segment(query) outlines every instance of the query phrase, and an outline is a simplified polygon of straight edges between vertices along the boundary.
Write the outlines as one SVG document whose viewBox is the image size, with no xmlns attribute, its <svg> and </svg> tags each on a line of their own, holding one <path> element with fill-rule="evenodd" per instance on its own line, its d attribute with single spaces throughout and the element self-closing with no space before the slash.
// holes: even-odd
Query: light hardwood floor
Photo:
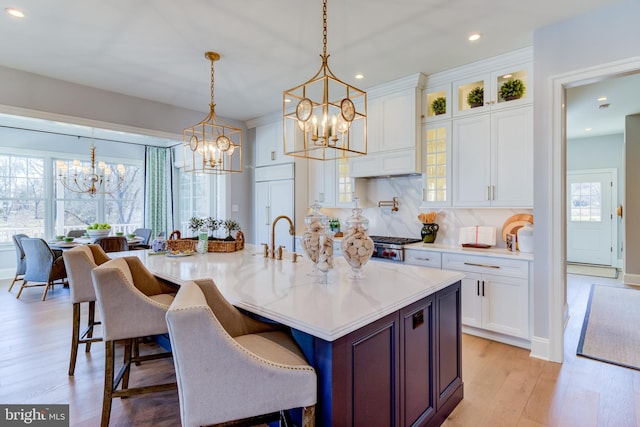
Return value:
<svg viewBox="0 0 640 427">
<path fill-rule="evenodd" d="M 575 353 L 591 283 L 622 286 L 621 281 L 583 276 L 568 275 L 568 300 L 570 308 L 570 319 L 565 335 L 565 363 L 559 364 L 531 358 L 526 350 L 471 336 L 463 335 L 463 380 L 465 384 L 465 398 L 444 424 L 448 427 L 463 426 L 548 426 L 571 427 L 608 426 L 623 427 L 640 426 L 640 372 L 579 357 Z M 74 378 L 67 375 L 70 341 L 71 307 L 68 290 L 59 286 L 48 295 L 45 302 L 40 301 L 42 288 L 24 291 L 19 301 L 14 298 L 18 290 L 7 292 L 9 282 L 4 280 L 0 282 L 0 403 L 70 403 L 71 426 L 99 426 L 102 396 L 104 346 L 100 343 L 94 344 L 89 354 L 80 349 Z M 114 399 L 110 426 L 180 426 L 177 391 L 124 399 Z M 144 364 L 134 369 L 131 385 L 149 382 L 164 382 L 175 378 L 171 360 L 160 360 Z M 146 344 L 141 351 L 159 351 L 154 344 Z"/>
</svg>

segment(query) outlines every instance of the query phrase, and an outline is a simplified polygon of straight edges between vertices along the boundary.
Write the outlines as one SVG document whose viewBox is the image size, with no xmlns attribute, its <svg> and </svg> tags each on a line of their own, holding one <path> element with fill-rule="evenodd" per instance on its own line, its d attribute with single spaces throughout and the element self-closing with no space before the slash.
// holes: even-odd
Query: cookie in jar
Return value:
<svg viewBox="0 0 640 427">
<path fill-rule="evenodd" d="M 347 230 L 342 240 L 341 245 L 343 256 L 351 268 L 350 278 L 359 279 L 363 277 L 363 267 L 371 257 L 374 249 L 374 245 L 372 240 L 367 233 L 369 221 L 361 214 L 362 210 L 359 208 L 355 208 L 352 215 L 346 222 L 347 226 Z"/>
</svg>

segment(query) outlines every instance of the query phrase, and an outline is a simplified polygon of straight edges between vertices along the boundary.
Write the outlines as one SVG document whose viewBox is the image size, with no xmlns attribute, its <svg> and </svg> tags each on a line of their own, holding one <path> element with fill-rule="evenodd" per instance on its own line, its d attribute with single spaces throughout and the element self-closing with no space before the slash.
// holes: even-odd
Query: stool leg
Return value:
<svg viewBox="0 0 640 427">
<path fill-rule="evenodd" d="M 88 311 L 88 320 L 87 324 L 88 328 L 86 336 L 89 340 L 93 337 L 93 330 L 95 322 L 95 301 L 90 301 Z M 86 343 L 85 352 L 90 353 L 91 343 L 90 341 Z"/>
<path fill-rule="evenodd" d="M 112 403 L 113 383 L 114 377 L 114 363 L 115 341 L 105 341 L 105 378 L 104 382 L 103 405 L 101 423 L 101 427 L 108 427 L 109 424 L 110 414 Z"/>
<path fill-rule="evenodd" d="M 76 362 L 79 343 L 80 327 L 80 303 L 73 303 L 72 336 L 70 360 L 68 375 L 73 376 L 74 374 Z"/>
<path fill-rule="evenodd" d="M 131 366 L 132 342 L 132 340 L 130 339 L 125 341 L 124 354 L 124 360 L 125 370 L 124 374 L 122 378 L 122 389 L 124 390 L 128 388 Z"/>
<path fill-rule="evenodd" d="M 314 427 L 315 425 L 315 405 L 314 405 L 303 408 L 303 410 L 302 427 Z"/>
</svg>

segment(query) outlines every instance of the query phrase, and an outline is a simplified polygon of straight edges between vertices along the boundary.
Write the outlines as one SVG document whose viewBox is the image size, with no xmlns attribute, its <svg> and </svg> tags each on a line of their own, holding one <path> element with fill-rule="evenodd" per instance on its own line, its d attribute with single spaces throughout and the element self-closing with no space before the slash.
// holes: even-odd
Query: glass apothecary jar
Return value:
<svg viewBox="0 0 640 427">
<path fill-rule="evenodd" d="M 348 276 L 353 279 L 361 279 L 363 276 L 363 267 L 371 257 L 374 249 L 374 245 L 372 239 L 368 236 L 367 232 L 369 225 L 369 220 L 362 215 L 362 209 L 356 207 L 352 210 L 353 214 L 346 222 L 346 230 L 341 243 L 341 249 L 344 257 L 351 268 L 351 274 Z"/>
<path fill-rule="evenodd" d="M 312 212 L 305 217 L 305 221 L 306 229 L 302 237 L 301 243 L 306 254 L 313 263 L 313 268 L 311 275 L 322 277 L 326 280 L 326 276 L 329 270 L 333 268 L 333 237 L 329 230 L 329 218 L 320 212 L 321 206 L 316 203 L 311 206 Z"/>
</svg>

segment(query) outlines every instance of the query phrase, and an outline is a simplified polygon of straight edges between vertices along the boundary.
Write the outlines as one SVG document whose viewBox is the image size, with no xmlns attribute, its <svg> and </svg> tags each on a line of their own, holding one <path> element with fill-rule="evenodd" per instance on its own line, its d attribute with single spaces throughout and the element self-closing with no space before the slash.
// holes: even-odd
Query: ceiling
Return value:
<svg viewBox="0 0 640 427">
<path fill-rule="evenodd" d="M 220 116 L 246 121 L 281 109 L 282 91 L 302 83 L 319 69 L 322 46 L 322 4 L 320 0 L 185 0 L 181 1 L 75 0 L 0 0 L 2 7 L 17 7 L 25 12 L 26 17 L 20 20 L 3 13 L 0 22 L 0 65 L 84 85 L 207 113 L 210 96 L 210 65 L 203 52 L 211 50 L 221 53 L 221 60 L 215 63 L 215 93 L 216 111 Z M 540 0 L 533 2 L 506 0 L 331 0 L 328 5 L 328 37 L 329 66 L 338 77 L 363 89 L 420 71 L 429 74 L 532 45 L 534 29 L 613 3 L 618 0 Z M 469 42 L 466 37 L 475 31 L 483 35 L 479 41 Z M 354 80 L 355 73 L 364 73 L 364 80 Z"/>
</svg>

